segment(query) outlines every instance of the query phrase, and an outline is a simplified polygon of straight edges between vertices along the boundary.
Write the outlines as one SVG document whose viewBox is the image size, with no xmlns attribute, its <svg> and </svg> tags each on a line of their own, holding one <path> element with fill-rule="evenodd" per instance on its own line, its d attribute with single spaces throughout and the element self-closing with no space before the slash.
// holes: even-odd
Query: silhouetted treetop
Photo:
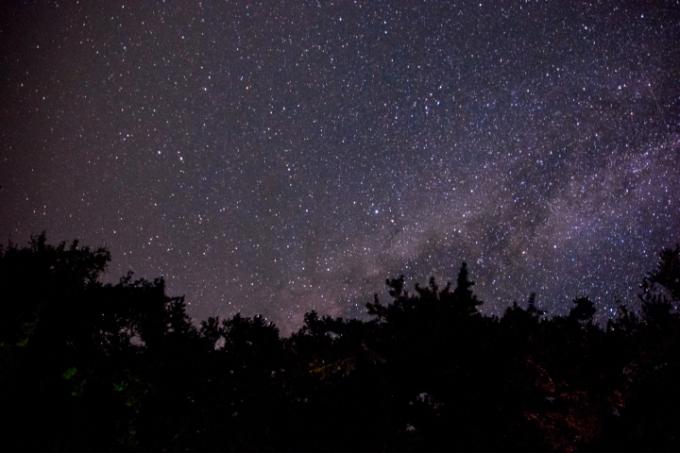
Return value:
<svg viewBox="0 0 680 453">
<path fill-rule="evenodd" d="M 675 303 L 680 302 L 680 244 L 673 248 L 668 248 L 661 251 L 659 255 L 659 261 L 656 269 L 648 274 L 644 279 L 641 286 L 643 290 L 643 300 L 648 300 L 654 298 L 658 298 L 671 303 Z"/>
<path fill-rule="evenodd" d="M 573 300 L 574 305 L 569 313 L 569 318 L 577 321 L 584 322 L 592 322 L 594 316 L 596 312 L 596 309 L 592 301 L 587 297 L 579 297 Z"/>
<path fill-rule="evenodd" d="M 455 304 L 457 304 L 464 313 L 469 314 L 477 314 L 477 307 L 483 303 L 477 299 L 471 288 L 475 283 L 469 279 L 469 274 L 466 262 L 463 262 L 459 271 L 456 282 L 456 287 L 453 292 L 452 296 Z"/>
<path fill-rule="evenodd" d="M 130 272 L 113 285 L 99 281 L 110 257 L 106 250 L 81 247 L 78 243 L 49 245 L 43 235 L 33 237 L 26 248 L 11 244 L 0 251 L 0 404 L 6 416 L 0 439 L 1 451 L 126 452 L 365 452 L 523 451 L 565 453 L 680 451 L 680 390 L 680 315 L 676 312 L 680 282 L 679 247 L 661 252 L 658 267 L 643 278 L 640 311 L 622 304 L 605 328 L 594 322 L 595 304 L 586 297 L 576 297 L 568 316 L 545 317 L 532 293 L 525 304 L 512 303 L 500 318 L 481 314 L 467 265 L 463 262 L 455 282 L 440 286 L 434 278 L 408 292 L 404 275 L 386 280 L 390 302 L 382 304 L 377 295 L 367 307 L 371 320 L 346 319 L 308 312 L 299 331 L 282 339 L 276 326 L 261 316 L 210 317 L 197 325 L 188 317 L 184 298 L 167 296 L 164 279 L 136 279 Z"/>
</svg>

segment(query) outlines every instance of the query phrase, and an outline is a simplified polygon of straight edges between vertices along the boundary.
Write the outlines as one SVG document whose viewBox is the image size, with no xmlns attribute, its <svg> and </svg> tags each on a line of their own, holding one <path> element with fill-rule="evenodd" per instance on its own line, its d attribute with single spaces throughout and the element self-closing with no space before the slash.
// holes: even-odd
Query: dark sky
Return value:
<svg viewBox="0 0 680 453">
<path fill-rule="evenodd" d="M 63 1 L 3 1 L 0 15 L 0 239 L 25 243 L 31 234 L 46 230 L 51 241 L 78 238 L 88 245 L 109 247 L 112 253 L 111 280 L 131 268 L 141 277 L 166 276 L 170 294 L 186 294 L 193 316 L 263 313 L 286 331 L 298 325 L 304 312 L 313 308 L 334 315 L 356 315 L 388 276 L 403 273 L 422 282 L 431 273 L 443 279 L 453 279 L 462 259 L 467 260 L 487 310 L 496 311 L 536 290 L 542 308 L 560 314 L 575 295 L 589 295 L 607 310 L 617 298 L 630 298 L 660 248 L 680 241 L 680 2 L 624 1 L 300 1 Z"/>
</svg>

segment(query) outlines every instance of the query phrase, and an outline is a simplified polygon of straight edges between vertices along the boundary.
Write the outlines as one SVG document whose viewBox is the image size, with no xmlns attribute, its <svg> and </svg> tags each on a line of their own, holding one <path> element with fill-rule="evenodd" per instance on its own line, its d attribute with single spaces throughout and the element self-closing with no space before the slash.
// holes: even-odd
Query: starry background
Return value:
<svg viewBox="0 0 680 453">
<path fill-rule="evenodd" d="M 304 312 L 313 309 L 332 315 L 357 316 L 388 276 L 404 273 L 412 283 L 434 275 L 444 280 L 454 278 L 462 259 L 468 262 L 487 311 L 498 314 L 510 302 L 537 291 L 539 306 L 555 314 L 566 311 L 575 295 L 589 295 L 607 314 L 617 299 L 632 300 L 642 275 L 653 266 L 658 249 L 680 240 L 680 2 L 583 1 L 262 1 L 14 1 L 0 5 L 0 238 L 25 244 L 30 234 L 46 230 L 51 241 L 77 238 L 88 245 L 109 247 L 114 257 L 106 278 L 112 281 L 130 269 L 145 277 L 165 276 L 170 294 L 186 294 L 192 316 L 263 313 L 286 332 L 299 326 Z"/>
</svg>

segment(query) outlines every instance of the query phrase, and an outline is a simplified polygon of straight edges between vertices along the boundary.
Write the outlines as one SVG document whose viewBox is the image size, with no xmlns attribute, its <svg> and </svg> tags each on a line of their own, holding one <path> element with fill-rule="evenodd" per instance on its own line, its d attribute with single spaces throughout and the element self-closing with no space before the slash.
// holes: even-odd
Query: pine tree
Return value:
<svg viewBox="0 0 680 453">
<path fill-rule="evenodd" d="M 471 288 L 475 283 L 469 279 L 469 274 L 466 262 L 463 262 L 460 269 L 457 279 L 457 284 L 452 294 L 454 304 L 457 310 L 466 315 L 471 315 L 478 314 L 477 307 L 483 303 L 477 299 Z"/>
</svg>

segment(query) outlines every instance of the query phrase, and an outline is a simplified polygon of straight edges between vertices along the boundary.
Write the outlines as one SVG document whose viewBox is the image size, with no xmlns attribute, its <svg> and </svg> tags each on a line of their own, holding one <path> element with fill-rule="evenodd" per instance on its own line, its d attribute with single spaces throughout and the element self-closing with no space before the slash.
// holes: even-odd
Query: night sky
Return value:
<svg viewBox="0 0 680 453">
<path fill-rule="evenodd" d="M 114 256 L 107 277 L 112 282 L 131 268 L 139 277 L 165 276 L 170 294 L 186 294 L 193 317 L 261 313 L 287 331 L 300 325 L 303 313 L 311 309 L 331 315 L 358 316 L 387 277 L 404 273 L 411 283 L 434 275 L 443 280 L 454 278 L 462 260 L 467 261 L 486 311 L 496 313 L 535 290 L 540 307 L 552 313 L 564 313 L 576 295 L 588 295 L 607 313 L 619 298 L 632 301 L 643 274 L 654 266 L 659 248 L 680 242 L 680 2 L 602 1 L 285 1 L 3 1 L 0 11 L 0 240 L 21 243 L 45 229 L 51 242 L 76 238 L 90 246 L 107 246 Z"/>
</svg>

